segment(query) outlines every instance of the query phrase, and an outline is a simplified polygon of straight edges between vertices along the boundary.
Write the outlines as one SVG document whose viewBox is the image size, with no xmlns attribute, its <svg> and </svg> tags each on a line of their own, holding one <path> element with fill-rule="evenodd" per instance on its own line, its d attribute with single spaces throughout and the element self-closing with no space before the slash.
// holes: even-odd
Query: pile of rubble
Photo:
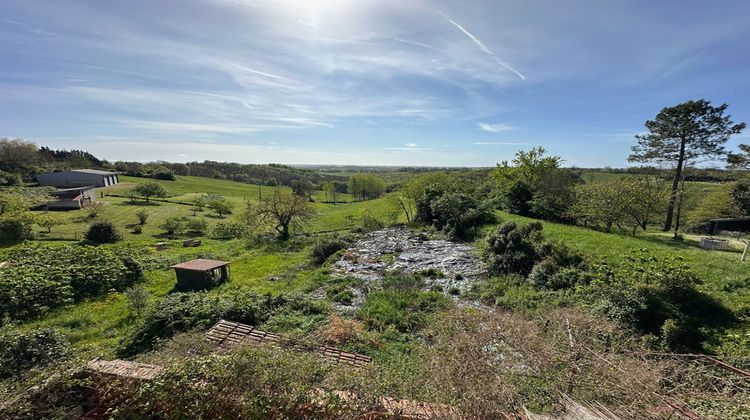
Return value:
<svg viewBox="0 0 750 420">
<path fill-rule="evenodd" d="M 440 239 L 428 239 L 403 227 L 395 227 L 372 232 L 358 241 L 344 253 L 341 259 L 334 264 L 334 274 L 341 276 L 351 276 L 369 283 L 381 279 L 386 271 L 397 271 L 407 274 L 430 272 L 430 276 L 425 276 L 426 288 L 439 286 L 446 290 L 456 289 L 461 292 L 465 291 L 473 280 L 487 272 L 471 246 Z"/>
</svg>

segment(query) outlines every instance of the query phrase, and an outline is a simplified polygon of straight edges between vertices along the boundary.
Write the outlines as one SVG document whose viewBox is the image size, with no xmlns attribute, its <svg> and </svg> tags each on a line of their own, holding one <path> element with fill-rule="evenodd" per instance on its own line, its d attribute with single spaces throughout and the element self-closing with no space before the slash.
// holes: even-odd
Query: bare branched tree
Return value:
<svg viewBox="0 0 750 420">
<path fill-rule="evenodd" d="M 263 198 L 256 204 L 248 204 L 248 210 L 247 214 L 248 218 L 253 220 L 258 223 L 268 222 L 274 224 L 274 228 L 278 233 L 280 239 L 285 240 L 289 238 L 290 234 L 290 228 L 293 224 L 303 222 L 309 219 L 314 215 L 314 211 L 307 197 L 294 194 L 287 193 L 278 188 L 271 195 Z"/>
</svg>

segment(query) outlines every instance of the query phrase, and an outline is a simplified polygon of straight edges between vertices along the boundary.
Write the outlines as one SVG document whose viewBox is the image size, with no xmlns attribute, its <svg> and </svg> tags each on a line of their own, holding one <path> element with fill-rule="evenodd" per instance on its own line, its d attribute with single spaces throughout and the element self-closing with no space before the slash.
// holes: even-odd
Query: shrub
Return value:
<svg viewBox="0 0 750 420">
<path fill-rule="evenodd" d="M 528 277 L 528 281 L 536 287 L 539 288 L 547 288 L 549 285 L 553 276 L 560 270 L 560 266 L 553 258 L 545 258 L 534 266 Z"/>
<path fill-rule="evenodd" d="M 138 284 L 133 286 L 129 288 L 124 291 L 124 295 L 127 301 L 128 305 L 131 310 L 135 311 L 138 316 L 146 309 L 149 303 L 150 295 L 146 289 L 142 285 Z"/>
<path fill-rule="evenodd" d="M 152 178 L 162 180 L 167 180 L 174 181 L 176 178 L 174 171 L 166 167 L 162 166 L 154 171 L 151 175 Z"/>
<path fill-rule="evenodd" d="M 227 240 L 241 238 L 248 234 L 248 227 L 245 223 L 233 221 L 218 222 L 212 227 L 209 233 L 209 236 L 214 239 L 220 239 Z"/>
<path fill-rule="evenodd" d="M 208 229 L 208 223 L 205 219 L 201 218 L 192 218 L 187 220 L 186 227 L 187 231 L 191 234 L 199 235 L 203 235 Z"/>
<path fill-rule="evenodd" d="M 434 184 L 425 188 L 421 196 L 417 198 L 415 217 L 416 221 L 432 225 L 446 233 L 452 239 L 466 240 L 472 238 L 480 226 L 494 220 L 494 215 L 488 208 L 466 193 L 453 191 L 447 186 L 443 184 Z"/>
<path fill-rule="evenodd" d="M 51 329 L 45 328 L 23 332 L 6 327 L 0 330 L 0 378 L 6 378 L 16 375 L 32 368 L 39 367 L 58 361 L 68 353 L 68 344 L 63 335 Z"/>
<path fill-rule="evenodd" d="M 535 244 L 539 237 L 539 233 L 542 228 L 540 224 L 531 223 L 520 228 L 513 222 L 507 222 L 500 226 L 487 237 L 487 247 L 484 252 L 484 258 L 493 274 L 506 274 L 517 273 L 525 276 L 529 274 L 539 257 Z"/>
<path fill-rule="evenodd" d="M 572 288 L 576 287 L 578 285 L 586 285 L 590 283 L 591 279 L 591 275 L 589 272 L 577 267 L 569 266 L 560 268 L 548 278 L 545 287 L 552 290 L 558 290 Z"/>
<path fill-rule="evenodd" d="M 98 222 L 92 223 L 84 237 L 89 241 L 95 244 L 114 243 L 120 241 L 122 237 L 115 225 L 109 221 L 100 221 Z"/>
<path fill-rule="evenodd" d="M 29 213 L 17 213 L 19 214 L 0 215 L 0 241 L 17 241 L 34 238 L 33 227 L 34 219 Z"/>
<path fill-rule="evenodd" d="M 149 217 L 149 215 L 148 211 L 144 209 L 139 209 L 136 213 L 137 220 L 139 225 L 145 225 Z"/>
<path fill-rule="evenodd" d="M 312 248 L 310 257 L 313 264 L 321 265 L 332 255 L 341 250 L 346 248 L 348 244 L 345 241 L 338 238 L 324 238 L 316 241 Z"/>
<path fill-rule="evenodd" d="M 166 219 L 165 218 L 164 222 L 158 227 L 164 230 L 166 235 L 171 236 L 183 233 L 186 227 L 186 221 L 184 217 L 180 216 L 174 216 Z"/>
<path fill-rule="evenodd" d="M 735 320 L 729 311 L 716 301 L 696 288 L 701 282 L 680 258 L 657 258 L 644 249 L 628 257 L 622 267 L 615 269 L 605 266 L 597 266 L 592 274 L 593 279 L 589 286 L 581 290 L 582 296 L 589 301 L 594 310 L 624 325 L 631 326 L 640 332 L 661 337 L 670 350 L 680 351 L 701 350 L 701 344 L 706 337 L 706 329 L 723 327 Z"/>
<path fill-rule="evenodd" d="M 66 246 L 46 247 L 38 245 L 25 245 L 9 252 L 7 256 L 8 264 L 2 270 L 2 280 L 0 284 L 0 316 L 7 316 L 13 319 L 27 319 L 47 312 L 57 307 L 87 298 L 99 296 L 112 289 L 122 290 L 130 286 L 142 278 L 142 269 L 140 264 L 130 256 L 118 256 L 122 251 L 116 253 L 111 250 L 84 246 Z"/>
</svg>

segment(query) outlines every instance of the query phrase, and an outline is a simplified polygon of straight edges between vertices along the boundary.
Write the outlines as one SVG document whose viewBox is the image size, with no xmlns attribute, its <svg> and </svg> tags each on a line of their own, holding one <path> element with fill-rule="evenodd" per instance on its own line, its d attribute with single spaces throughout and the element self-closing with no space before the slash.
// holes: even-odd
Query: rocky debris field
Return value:
<svg viewBox="0 0 750 420">
<path fill-rule="evenodd" d="M 395 227 L 371 232 L 351 246 L 334 265 L 334 274 L 338 276 L 350 276 L 362 280 L 367 286 L 381 279 L 386 271 L 397 271 L 407 274 L 423 273 L 427 290 L 440 285 L 443 291 L 464 292 L 474 279 L 485 274 L 485 269 L 471 246 L 440 239 L 428 239 L 403 227 Z"/>
</svg>

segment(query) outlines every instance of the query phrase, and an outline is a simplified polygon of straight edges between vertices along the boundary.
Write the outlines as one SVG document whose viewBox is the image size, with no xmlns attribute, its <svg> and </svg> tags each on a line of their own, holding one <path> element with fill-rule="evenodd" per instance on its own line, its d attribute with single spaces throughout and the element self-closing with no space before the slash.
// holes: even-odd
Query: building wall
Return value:
<svg viewBox="0 0 750 420">
<path fill-rule="evenodd" d="M 81 201 L 75 200 L 55 200 L 57 201 L 52 201 L 47 204 L 47 208 L 50 209 L 66 210 L 67 209 L 79 209 L 83 207 Z"/>
<path fill-rule="evenodd" d="M 69 171 L 61 171 L 57 172 L 52 172 L 38 175 L 37 180 L 41 186 L 70 187 L 75 187 L 91 185 L 97 187 L 104 187 L 118 183 L 117 175 L 107 175 L 93 174 L 81 172 Z"/>
</svg>

